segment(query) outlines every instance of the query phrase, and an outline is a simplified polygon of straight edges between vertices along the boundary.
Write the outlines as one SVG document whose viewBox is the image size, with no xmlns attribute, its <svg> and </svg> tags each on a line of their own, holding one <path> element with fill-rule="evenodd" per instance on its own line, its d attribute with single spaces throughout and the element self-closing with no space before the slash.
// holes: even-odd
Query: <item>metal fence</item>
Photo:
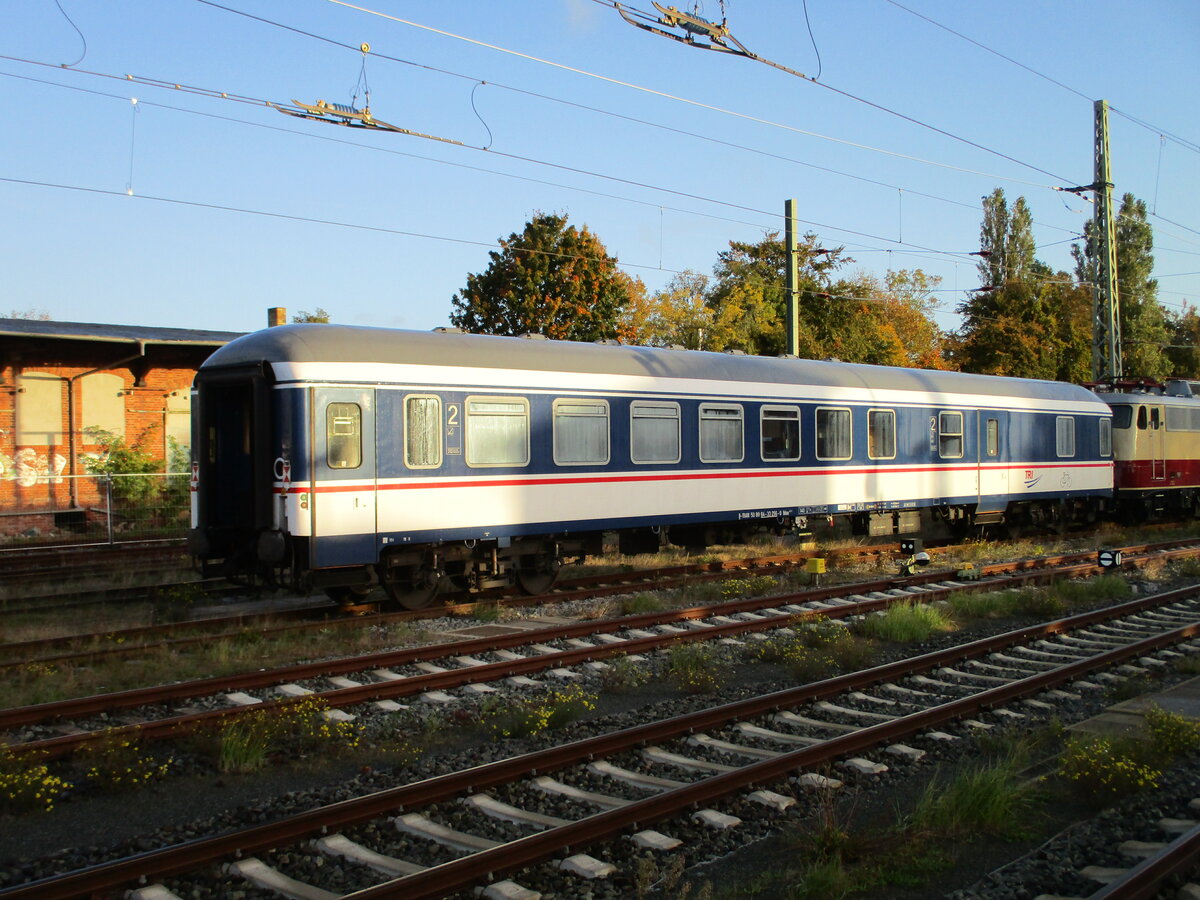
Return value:
<svg viewBox="0 0 1200 900">
<path fill-rule="evenodd" d="M 175 539 L 186 536 L 190 515 L 189 476 L 186 472 L 72 476 L 40 475 L 35 478 L 0 478 L 0 550 L 33 547 Z"/>
</svg>

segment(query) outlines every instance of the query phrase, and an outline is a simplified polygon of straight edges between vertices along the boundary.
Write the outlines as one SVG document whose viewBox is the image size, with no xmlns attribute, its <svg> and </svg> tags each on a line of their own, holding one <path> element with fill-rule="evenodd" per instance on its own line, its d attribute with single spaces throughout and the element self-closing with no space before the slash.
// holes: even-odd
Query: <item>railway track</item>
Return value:
<svg viewBox="0 0 1200 900">
<path fill-rule="evenodd" d="M 648 590 L 663 590 L 734 575 L 781 574 L 800 568 L 817 553 L 808 552 L 666 567 L 643 571 L 593 575 L 570 580 L 551 593 L 537 597 L 493 594 L 475 601 L 443 605 L 434 609 L 328 617 L 338 608 L 324 602 L 310 606 L 274 606 L 264 611 L 18 642 L 0 643 L 0 672 L 36 663 L 55 666 L 92 664 L 102 659 L 127 658 L 157 650 L 178 649 L 236 636 L 249 627 L 262 637 L 330 628 L 364 628 L 452 615 L 470 616 L 481 604 L 515 607 L 531 604 L 561 603 Z M 1051 566 L 1083 562 L 1095 557 L 1091 551 L 993 564 L 980 568 L 982 574 L 993 575 L 1041 566 Z M 1133 558 L 1161 552 L 1200 548 L 1200 539 L 1136 545 L 1122 548 L 1124 554 Z M 898 553 L 899 545 L 888 545 L 830 551 L 824 555 L 841 560 Z M 909 583 L 920 583 L 927 575 L 911 578 Z M 887 578 L 889 586 L 900 581 Z"/>
<path fill-rule="evenodd" d="M 108 598 L 119 598 L 135 588 L 105 586 L 106 582 L 129 582 L 137 578 L 190 569 L 193 565 L 181 538 L 113 544 L 82 545 L 71 547 L 9 549 L 0 551 L 0 602 L 0 614 L 28 613 L 52 605 L 61 608 L 67 606 L 61 598 L 64 593 L 86 593 L 87 597 L 71 601 L 75 606 Z"/>
<path fill-rule="evenodd" d="M 630 878 L 617 870 L 630 853 L 607 842 L 626 837 L 641 847 L 666 848 L 716 829 L 737 828 L 739 817 L 758 814 L 783 818 L 813 790 L 833 789 L 840 780 L 871 779 L 889 767 L 905 768 L 936 747 L 1000 724 L 1033 720 L 1048 711 L 1076 708 L 1108 682 L 1166 667 L 1182 653 L 1200 654 L 1200 585 L 1021 629 L 799 687 L 754 697 L 445 774 L 314 809 L 264 824 L 161 848 L 0 891 L 4 898 L 72 898 L 162 880 L 170 896 L 223 896 L 250 886 L 309 898 L 440 898 L 477 887 L 490 887 L 493 896 L 536 897 L 543 882 L 557 886 L 568 876 L 580 894 L 591 877 Z M 557 858 L 578 874 L 567 876 L 548 862 Z"/>
<path fill-rule="evenodd" d="M 96 741 L 128 737 L 143 741 L 177 738 L 196 729 L 215 726 L 255 710 L 276 709 L 317 700 L 332 710 L 356 709 L 356 716 L 395 711 L 398 701 L 412 697 L 438 703 L 450 689 L 493 683 L 530 687 L 533 674 L 563 679 L 572 666 L 599 665 L 611 657 L 644 654 L 682 643 L 733 639 L 819 618 L 845 619 L 877 612 L 898 601 L 918 599 L 927 603 L 964 591 L 993 591 L 1101 571 L 1093 563 L 1072 559 L 1041 570 L 1024 561 L 996 567 L 1004 571 L 969 583 L 948 579 L 946 573 L 927 573 L 899 582 L 889 579 L 640 615 L 513 631 L 505 634 L 230 675 L 0 710 L 0 729 L 12 745 L 52 757 L 66 756 Z M 1195 548 L 1153 549 L 1140 558 L 1160 560 L 1195 552 Z M 119 713 L 137 721 L 114 725 L 112 716 Z M 1130 566 L 1139 559 L 1130 554 Z"/>
</svg>

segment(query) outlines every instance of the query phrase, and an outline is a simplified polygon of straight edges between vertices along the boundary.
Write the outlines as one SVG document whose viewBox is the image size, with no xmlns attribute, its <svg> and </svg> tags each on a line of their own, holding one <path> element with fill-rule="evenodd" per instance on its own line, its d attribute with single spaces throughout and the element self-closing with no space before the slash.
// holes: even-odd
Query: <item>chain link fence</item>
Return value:
<svg viewBox="0 0 1200 900">
<path fill-rule="evenodd" d="M 190 518 L 190 476 L 186 473 L 148 473 L 144 474 L 42 475 L 34 479 L 0 478 L 0 550 L 33 547 L 175 539 L 186 537 Z"/>
</svg>

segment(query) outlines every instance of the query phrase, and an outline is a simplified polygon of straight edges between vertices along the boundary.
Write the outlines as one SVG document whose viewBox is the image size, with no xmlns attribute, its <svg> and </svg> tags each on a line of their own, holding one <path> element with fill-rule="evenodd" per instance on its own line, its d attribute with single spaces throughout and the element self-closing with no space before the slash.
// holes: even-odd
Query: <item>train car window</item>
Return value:
<svg viewBox="0 0 1200 900">
<path fill-rule="evenodd" d="M 963 427 L 963 414 L 958 412 L 940 412 L 938 420 L 939 440 L 939 456 L 943 458 L 962 458 L 964 454 Z"/>
<path fill-rule="evenodd" d="M 607 401 L 558 399 L 553 402 L 554 463 L 558 465 L 606 464 L 610 459 L 609 439 L 609 407 Z"/>
<path fill-rule="evenodd" d="M 1137 416 L 1137 428 L 1140 430 L 1146 430 L 1148 426 L 1148 414 L 1146 406 L 1139 406 Z"/>
<path fill-rule="evenodd" d="M 1192 431 L 1200 431 L 1200 409 L 1192 409 L 1177 407 L 1167 407 L 1165 411 L 1167 430 L 1175 432 Z"/>
<path fill-rule="evenodd" d="M 895 412 L 891 410 L 872 409 L 868 411 L 868 454 L 871 459 L 893 459 L 896 455 L 896 439 Z"/>
<path fill-rule="evenodd" d="M 1075 421 L 1073 417 L 1067 416 L 1058 416 L 1056 420 L 1056 452 L 1058 457 L 1075 457 Z"/>
<path fill-rule="evenodd" d="M 760 412 L 761 456 L 764 461 L 781 460 L 798 460 L 800 456 L 800 427 L 798 407 L 783 407 L 763 406 Z"/>
<path fill-rule="evenodd" d="M 852 455 L 851 413 L 849 409 L 833 408 L 817 408 L 816 413 L 816 454 L 819 459 L 849 459 Z"/>
<path fill-rule="evenodd" d="M 1161 411 L 1159 407 L 1150 407 L 1150 427 L 1152 430 L 1156 430 L 1162 427 L 1161 415 Z"/>
<path fill-rule="evenodd" d="M 999 450 L 999 420 L 989 417 L 986 421 L 986 455 L 989 457 L 997 457 Z"/>
<path fill-rule="evenodd" d="M 1133 410 L 1131 406 L 1126 405 L 1112 407 L 1112 427 L 1119 429 L 1128 429 L 1132 425 L 1133 417 Z"/>
<path fill-rule="evenodd" d="M 441 400 L 438 396 L 410 395 L 405 398 L 404 417 L 406 466 L 412 469 L 438 468 L 442 461 L 442 423 Z"/>
<path fill-rule="evenodd" d="M 1101 457 L 1110 457 L 1112 454 L 1112 421 L 1108 419 L 1101 419 L 1099 423 L 1099 451 Z"/>
<path fill-rule="evenodd" d="M 356 403 L 342 402 L 330 402 L 327 407 L 326 421 L 327 427 L 327 466 L 332 469 L 347 469 L 358 468 L 362 463 L 361 407 Z"/>
<path fill-rule="evenodd" d="M 702 462 L 740 462 L 744 457 L 744 419 L 743 408 L 739 405 L 701 404 L 699 410 L 699 453 Z"/>
<path fill-rule="evenodd" d="M 631 458 L 634 463 L 674 463 L 680 461 L 680 409 L 677 403 L 634 401 L 630 406 L 631 424 Z"/>
<path fill-rule="evenodd" d="M 488 398 L 468 397 L 465 404 L 466 462 L 471 467 L 523 466 L 529 463 L 529 419 L 528 402 L 523 398 Z"/>
</svg>

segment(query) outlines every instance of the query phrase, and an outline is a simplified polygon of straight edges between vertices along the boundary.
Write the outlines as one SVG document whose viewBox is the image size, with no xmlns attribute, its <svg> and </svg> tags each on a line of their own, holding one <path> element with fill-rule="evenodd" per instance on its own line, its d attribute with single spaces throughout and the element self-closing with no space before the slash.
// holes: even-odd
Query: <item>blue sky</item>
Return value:
<svg viewBox="0 0 1200 900">
<path fill-rule="evenodd" d="M 358 9 L 330 0 L 229 0 L 223 5 L 353 47 L 369 42 L 366 76 L 374 116 L 401 127 L 462 142 L 463 147 L 392 133 L 359 131 L 291 118 L 256 103 L 152 86 L 144 78 L 257 100 L 350 102 L 364 61 L 361 53 L 193 0 L 59 0 L 84 40 L 51 0 L 10 0 L 0 5 L 0 81 L 7 113 L 0 149 L 0 260 L 4 280 L 0 312 L 37 310 L 61 320 L 245 331 L 264 326 L 267 306 L 328 310 L 339 323 L 423 329 L 448 324 L 452 295 L 487 264 L 489 249 L 539 211 L 563 213 L 596 233 L 624 268 L 655 290 L 687 268 L 708 274 L 729 240 L 754 241 L 782 226 L 783 202 L 790 196 L 824 246 L 841 246 L 868 272 L 920 267 L 942 278 L 940 325 L 954 327 L 953 307 L 978 281 L 970 251 L 978 248 L 981 197 L 998 186 L 1031 205 L 1041 260 L 1070 270 L 1069 241 L 1091 214 L 1091 205 L 1049 188 L 1092 182 L 1092 99 L 1102 98 L 1149 128 L 1113 112 L 1111 154 L 1117 195 L 1130 190 L 1152 207 L 1161 300 L 1172 309 L 1200 297 L 1200 7 L 1192 0 L 973 3 L 902 0 L 904 6 L 1037 70 L 1033 74 L 885 0 L 808 0 L 811 41 L 801 2 L 726 0 L 730 32 L 757 54 L 819 78 L 818 85 L 750 60 L 695 49 L 640 31 L 595 0 L 362 0 Z M 838 91 L 909 116 L 963 140 L 900 119 Z M 720 19 L 719 0 L 704 0 L 703 15 Z"/>
</svg>

